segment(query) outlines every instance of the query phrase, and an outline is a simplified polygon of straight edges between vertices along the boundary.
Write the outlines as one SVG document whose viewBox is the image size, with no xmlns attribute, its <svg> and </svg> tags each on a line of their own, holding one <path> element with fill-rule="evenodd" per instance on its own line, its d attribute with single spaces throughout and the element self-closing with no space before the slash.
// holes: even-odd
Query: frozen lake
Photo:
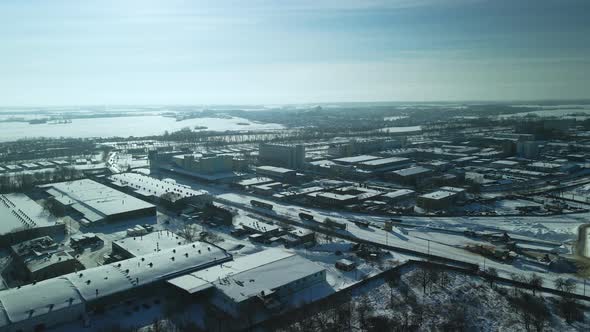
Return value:
<svg viewBox="0 0 590 332">
<path fill-rule="evenodd" d="M 66 124 L 30 124 L 26 122 L 0 122 L 0 142 L 12 141 L 25 138 L 40 137 L 54 138 L 67 137 L 87 138 L 96 137 L 126 137 L 133 136 L 137 137 L 162 134 L 166 131 L 171 132 L 187 127 L 194 130 L 195 126 L 208 127 L 200 130 L 220 131 L 233 130 L 271 130 L 282 129 L 283 125 L 268 123 L 257 123 L 241 118 L 200 118 L 178 121 L 174 118 L 159 116 L 135 116 L 102 118 L 74 119 L 72 123 Z"/>
</svg>

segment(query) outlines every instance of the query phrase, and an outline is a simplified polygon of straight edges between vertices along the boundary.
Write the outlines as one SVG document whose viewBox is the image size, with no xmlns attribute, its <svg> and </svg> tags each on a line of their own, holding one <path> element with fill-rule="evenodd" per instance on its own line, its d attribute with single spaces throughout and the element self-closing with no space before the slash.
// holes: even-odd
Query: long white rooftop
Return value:
<svg viewBox="0 0 590 332">
<path fill-rule="evenodd" d="M 56 224 L 56 220 L 52 219 L 49 213 L 44 211 L 42 206 L 41 206 L 24 194 L 0 194 L 0 235 L 23 229 L 30 228 L 52 226 Z"/>
<path fill-rule="evenodd" d="M 43 186 L 47 192 L 63 205 L 69 206 L 83 214 L 86 219 L 91 222 L 101 221 L 109 216 L 141 209 L 153 208 L 154 205 L 94 181 L 86 179 L 81 180 L 49 184 Z"/>
<path fill-rule="evenodd" d="M 279 249 L 273 248 L 249 255 L 237 258 L 235 260 L 172 279 L 168 280 L 168 282 L 190 293 L 195 293 L 214 286 L 234 301 L 240 302 L 258 294 L 263 291 L 268 294 L 279 287 L 306 276 L 321 272 L 324 268 L 295 254 Z"/>
</svg>

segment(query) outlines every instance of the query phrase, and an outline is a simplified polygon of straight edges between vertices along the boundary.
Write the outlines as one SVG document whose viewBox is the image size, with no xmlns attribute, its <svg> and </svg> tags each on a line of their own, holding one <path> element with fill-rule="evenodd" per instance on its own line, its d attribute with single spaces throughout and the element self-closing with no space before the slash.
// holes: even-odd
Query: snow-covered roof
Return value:
<svg viewBox="0 0 590 332">
<path fill-rule="evenodd" d="M 384 194 L 383 197 L 390 198 L 396 198 L 404 196 L 413 194 L 416 193 L 412 190 L 408 189 L 400 189 L 398 190 L 397 190 Z"/>
<path fill-rule="evenodd" d="M 128 237 L 113 241 L 113 243 L 134 256 L 140 256 L 156 252 L 158 249 L 162 250 L 176 247 L 185 243 L 185 239 L 177 234 L 167 231 L 155 231 L 142 236 Z"/>
<path fill-rule="evenodd" d="M 73 284 L 67 278 L 61 277 L 41 281 L 35 284 L 26 285 L 19 288 L 14 288 L 0 292 L 1 313 L 0 316 L 0 327 L 32 318 L 54 312 L 74 306 L 82 304 L 83 300 Z"/>
<path fill-rule="evenodd" d="M 231 259 L 231 255 L 224 250 L 211 244 L 200 242 L 193 243 L 130 259 L 85 270 L 46 280 L 33 284 L 7 290 L 0 292 L 0 327 L 11 322 L 21 321 L 74 305 L 95 300 L 110 295 L 126 291 L 133 288 L 172 278 L 220 263 Z"/>
<path fill-rule="evenodd" d="M 131 288 L 174 277 L 178 275 L 194 271 L 231 258 L 231 256 L 222 249 L 207 243 L 196 242 L 193 243 L 130 259 L 66 275 L 65 277 L 72 282 L 86 301 L 90 301 L 96 298 L 124 291 Z"/>
<path fill-rule="evenodd" d="M 262 171 L 275 173 L 282 174 L 290 173 L 295 171 L 291 169 L 281 167 L 269 166 L 260 166 L 255 169 L 258 171 Z"/>
<path fill-rule="evenodd" d="M 237 303 L 259 294 L 262 290 L 268 293 L 281 286 L 310 275 L 324 271 L 324 268 L 295 254 L 280 249 L 274 248 L 238 258 L 232 261 L 170 280 L 168 282 L 190 293 L 195 293 L 214 286 Z"/>
<path fill-rule="evenodd" d="M 403 163 L 410 162 L 410 158 L 398 157 L 388 157 L 390 158 L 375 159 L 362 162 L 359 164 L 370 166 L 379 166 L 391 164 L 396 163 Z"/>
<path fill-rule="evenodd" d="M 154 205 L 106 186 L 97 182 L 87 179 L 43 185 L 47 192 L 63 205 L 69 206 L 83 214 L 84 218 L 92 222 L 100 221 L 108 216 L 138 210 L 155 207 Z"/>
<path fill-rule="evenodd" d="M 419 197 L 423 198 L 435 200 L 445 199 L 454 196 L 458 194 L 455 192 L 447 191 L 443 190 L 439 190 L 433 192 L 422 195 Z"/>
<path fill-rule="evenodd" d="M 114 184 L 122 187 L 127 186 L 131 187 L 135 192 L 143 196 L 160 196 L 167 192 L 178 194 L 182 198 L 206 195 L 209 193 L 203 190 L 194 190 L 188 186 L 176 183 L 174 180 L 168 179 L 161 180 L 153 178 L 152 177 L 137 173 L 131 173 L 121 173 L 110 176 L 109 179 Z"/>
<path fill-rule="evenodd" d="M 420 166 L 416 166 L 414 167 L 406 168 L 392 172 L 400 176 L 412 176 L 424 173 L 431 172 L 431 169 Z"/>
<path fill-rule="evenodd" d="M 0 224 L 0 234 L 6 234 L 20 229 L 52 226 L 56 224 L 56 222 L 49 219 L 49 214 L 43 211 L 43 207 L 23 194 L 0 194 Z"/>
<path fill-rule="evenodd" d="M 331 199 L 342 201 L 346 201 L 349 200 L 354 199 L 357 197 L 355 195 L 343 194 L 334 193 L 328 192 L 317 193 L 316 197 L 322 197 L 326 198 Z"/>
<path fill-rule="evenodd" d="M 357 156 L 347 157 L 335 159 L 333 161 L 335 162 L 351 164 L 356 163 L 365 162 L 371 160 L 379 159 L 381 158 L 377 156 L 367 155 L 359 155 Z"/>
</svg>

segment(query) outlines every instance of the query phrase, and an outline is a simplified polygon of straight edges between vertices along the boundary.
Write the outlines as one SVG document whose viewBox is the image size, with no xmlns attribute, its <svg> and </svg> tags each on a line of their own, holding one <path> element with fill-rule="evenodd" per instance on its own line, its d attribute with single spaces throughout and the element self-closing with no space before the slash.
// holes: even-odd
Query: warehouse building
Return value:
<svg viewBox="0 0 590 332">
<path fill-rule="evenodd" d="M 21 242 L 46 235 L 50 236 L 54 236 L 65 233 L 65 225 L 61 222 L 53 217 L 41 206 L 23 194 L 0 194 L 0 247 L 6 247 Z"/>
<path fill-rule="evenodd" d="M 285 182 L 289 182 L 291 183 L 296 181 L 296 171 L 294 170 L 281 167 L 269 166 L 258 166 L 256 170 L 257 175 L 263 177 L 267 177 L 281 181 Z"/>
<path fill-rule="evenodd" d="M 416 166 L 414 167 L 406 168 L 395 171 L 388 173 L 392 178 L 395 181 L 402 184 L 411 185 L 415 185 L 419 183 L 428 177 L 432 175 L 433 171 L 428 168 L 420 166 Z"/>
<path fill-rule="evenodd" d="M 381 196 L 381 199 L 391 204 L 394 204 L 407 199 L 413 198 L 415 195 L 415 191 L 408 189 L 397 189 L 399 190 L 392 191 L 385 194 Z"/>
<path fill-rule="evenodd" d="M 154 205 L 94 181 L 87 179 L 74 181 L 57 183 L 40 186 L 45 189 L 47 194 L 66 209 L 71 209 L 79 214 L 81 223 L 87 226 L 99 222 L 109 222 L 126 219 L 131 219 L 143 217 L 155 217 L 156 213 L 156 208 Z"/>
<path fill-rule="evenodd" d="M 320 266 L 295 254 L 278 249 L 268 249 L 254 254 L 237 258 L 233 261 L 225 263 L 169 280 L 169 283 L 192 295 L 196 295 L 209 291 L 211 303 L 220 310 L 236 318 L 245 317 L 248 313 L 268 311 L 274 313 L 288 309 L 293 298 L 309 289 L 326 281 L 326 270 Z"/>
<path fill-rule="evenodd" d="M 457 192 L 448 191 L 444 190 L 438 190 L 436 191 L 419 196 L 417 200 L 417 205 L 421 208 L 428 210 L 443 210 L 447 209 L 453 205 L 458 196 Z"/>
<path fill-rule="evenodd" d="M 129 237 L 113 241 L 112 244 L 112 253 L 125 259 L 141 256 L 177 247 L 186 243 L 186 240 L 182 237 L 170 231 L 157 231 L 140 236 Z"/>
<path fill-rule="evenodd" d="M 412 162 L 409 158 L 399 157 L 392 157 L 388 158 L 383 158 L 371 160 L 364 161 L 357 164 L 359 168 L 370 170 L 376 172 L 381 172 L 395 170 L 410 166 Z"/>
<path fill-rule="evenodd" d="M 360 163 L 366 162 L 368 161 L 381 159 L 380 157 L 371 155 L 359 155 L 357 156 L 348 157 L 333 159 L 332 161 L 338 164 L 345 165 L 356 165 Z"/>
<path fill-rule="evenodd" d="M 84 266 L 62 248 L 48 236 L 42 237 L 22 242 L 11 246 L 11 255 L 18 275 L 20 280 L 29 281 L 40 281 L 84 269 Z"/>
<path fill-rule="evenodd" d="M 163 203 L 167 208 L 175 210 L 181 210 L 189 205 L 198 207 L 202 207 L 211 202 L 212 198 L 207 191 L 201 190 L 193 190 L 190 186 L 179 184 L 175 180 L 169 179 L 160 180 L 152 177 L 137 173 L 128 172 L 112 175 L 108 179 L 113 185 L 128 193 L 154 203 Z"/>
<path fill-rule="evenodd" d="M 212 155 L 188 154 L 186 155 L 178 155 L 173 157 L 174 163 L 186 170 L 192 172 L 204 174 L 208 174 L 232 172 L 234 164 L 232 155 Z"/>
<path fill-rule="evenodd" d="M 0 332 L 25 332 L 40 331 L 67 323 L 79 321 L 81 331 L 84 322 L 91 324 L 88 313 L 103 310 L 109 305 L 118 304 L 132 297 L 149 295 L 171 278 L 200 270 L 229 261 L 233 258 L 225 250 L 208 243 L 197 242 L 150 254 L 69 274 L 16 288 L 0 291 Z"/>
</svg>

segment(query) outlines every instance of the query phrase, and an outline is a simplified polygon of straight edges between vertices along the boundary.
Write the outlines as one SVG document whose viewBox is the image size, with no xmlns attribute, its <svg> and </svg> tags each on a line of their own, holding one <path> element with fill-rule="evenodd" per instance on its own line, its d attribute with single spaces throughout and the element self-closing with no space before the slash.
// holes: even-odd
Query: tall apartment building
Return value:
<svg viewBox="0 0 590 332">
<path fill-rule="evenodd" d="M 299 169 L 303 168 L 305 159 L 305 147 L 301 145 L 273 144 L 261 144 L 259 147 L 259 162 L 262 164 L 283 167 L 294 169 Z"/>
</svg>

